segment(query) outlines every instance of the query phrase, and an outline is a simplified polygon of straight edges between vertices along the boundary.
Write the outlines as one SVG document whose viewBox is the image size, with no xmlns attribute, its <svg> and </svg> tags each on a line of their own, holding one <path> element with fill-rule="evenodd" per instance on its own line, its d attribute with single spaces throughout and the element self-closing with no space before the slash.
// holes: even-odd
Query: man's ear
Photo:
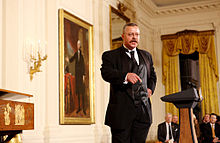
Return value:
<svg viewBox="0 0 220 143">
<path fill-rule="evenodd" d="M 124 32 L 121 36 L 122 39 L 124 39 Z"/>
</svg>

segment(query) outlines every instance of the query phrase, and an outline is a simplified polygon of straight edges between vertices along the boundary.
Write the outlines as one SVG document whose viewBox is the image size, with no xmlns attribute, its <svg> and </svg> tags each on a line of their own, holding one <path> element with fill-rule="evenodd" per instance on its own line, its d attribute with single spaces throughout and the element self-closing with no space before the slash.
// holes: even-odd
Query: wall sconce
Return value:
<svg viewBox="0 0 220 143">
<path fill-rule="evenodd" d="M 28 72 L 30 76 L 30 80 L 32 81 L 33 79 L 33 75 L 38 72 L 43 72 L 40 69 L 41 66 L 43 61 L 45 61 L 47 59 L 46 48 L 46 42 L 41 42 L 39 39 L 37 42 L 28 40 L 26 42 L 25 40 L 24 51 L 24 60 L 27 64 Z"/>
</svg>

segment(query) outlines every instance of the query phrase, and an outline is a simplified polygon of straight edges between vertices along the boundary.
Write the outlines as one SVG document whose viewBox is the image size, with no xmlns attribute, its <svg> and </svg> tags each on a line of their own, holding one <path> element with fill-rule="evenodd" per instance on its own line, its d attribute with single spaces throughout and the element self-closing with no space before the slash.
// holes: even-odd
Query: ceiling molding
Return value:
<svg viewBox="0 0 220 143">
<path fill-rule="evenodd" d="M 200 12 L 205 10 L 207 11 L 220 10 L 220 1 L 218 0 L 212 0 L 210 1 L 194 2 L 195 3 L 182 4 L 174 6 L 169 6 L 157 8 L 157 10 L 155 10 L 155 14 L 158 15 L 162 15 L 179 14 L 191 12 Z"/>
<path fill-rule="evenodd" d="M 146 11 L 150 16 L 154 16 L 155 14 L 156 9 L 157 11 L 157 6 L 150 0 L 137 0 L 137 2 L 140 7 L 141 9 L 142 7 L 142 10 Z"/>
<path fill-rule="evenodd" d="M 208 11 L 213 11 L 220 10 L 220 1 L 218 0 L 213 0 L 197 2 L 193 2 L 184 4 L 182 4 L 167 6 L 159 7 L 154 4 L 151 0 L 137 0 L 137 1 L 143 9 L 149 13 L 152 17 L 156 16 L 160 17 L 161 16 L 166 16 L 178 14 L 182 14 L 195 12 Z"/>
</svg>

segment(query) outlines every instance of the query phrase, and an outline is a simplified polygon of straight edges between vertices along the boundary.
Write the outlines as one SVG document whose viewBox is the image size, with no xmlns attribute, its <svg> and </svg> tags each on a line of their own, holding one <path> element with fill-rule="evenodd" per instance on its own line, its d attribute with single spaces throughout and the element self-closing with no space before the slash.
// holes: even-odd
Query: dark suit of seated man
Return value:
<svg viewBox="0 0 220 143">
<path fill-rule="evenodd" d="M 203 117 L 202 122 L 199 127 L 200 129 L 200 138 L 202 143 L 206 143 L 204 141 L 204 132 L 205 130 L 204 127 L 207 126 L 205 125 L 210 123 L 210 114 L 208 114 L 206 113 Z"/>
<path fill-rule="evenodd" d="M 158 140 L 164 143 L 169 143 L 174 142 L 176 143 L 179 138 L 179 128 L 178 124 L 172 123 L 171 124 L 172 119 L 172 115 L 169 113 L 168 113 L 165 118 L 166 121 L 158 125 Z"/>
<path fill-rule="evenodd" d="M 204 132 L 203 130 L 204 134 L 203 133 L 204 137 L 204 143 L 214 143 L 212 142 L 217 143 L 215 142 L 219 143 L 220 142 L 219 138 L 220 140 L 220 125 L 216 123 L 217 119 L 217 116 L 215 114 L 211 114 L 210 117 L 210 123 L 206 124 L 204 127 Z"/>
</svg>

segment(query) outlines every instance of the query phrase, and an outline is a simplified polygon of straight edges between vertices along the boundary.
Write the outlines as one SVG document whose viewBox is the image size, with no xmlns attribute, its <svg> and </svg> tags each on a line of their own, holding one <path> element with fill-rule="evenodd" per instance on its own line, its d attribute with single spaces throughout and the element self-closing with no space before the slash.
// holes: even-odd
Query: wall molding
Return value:
<svg viewBox="0 0 220 143">
<path fill-rule="evenodd" d="M 22 137 L 22 141 L 25 143 L 31 143 L 29 142 L 34 143 L 45 143 L 44 140 L 45 137 L 43 133 L 43 130 L 36 130 L 38 131 L 34 130 L 28 130 L 26 131 L 24 130 L 21 136 Z"/>
<path fill-rule="evenodd" d="M 213 24 L 215 22 L 205 19 L 207 20 L 201 20 L 194 22 L 180 22 L 176 23 L 168 24 L 162 26 L 158 26 L 157 28 L 161 35 L 175 33 L 178 31 L 189 29 L 187 30 L 202 30 L 200 31 L 205 30 L 212 30 L 214 29 Z"/>
<path fill-rule="evenodd" d="M 106 126 L 102 125 L 98 125 L 94 124 L 95 125 L 76 125 L 58 126 L 54 125 L 46 126 L 44 130 L 45 131 L 40 131 L 41 134 L 37 135 L 30 132 L 25 133 L 25 135 L 24 142 L 45 143 L 43 142 L 50 143 L 48 142 L 57 143 L 63 142 L 70 143 L 74 142 L 87 143 L 92 143 L 101 142 L 108 143 L 109 140 L 110 142 L 110 138 L 111 136 L 109 130 Z M 83 130 L 81 129 L 84 128 Z"/>
<path fill-rule="evenodd" d="M 207 1 L 195 2 L 184 4 L 175 5 L 159 7 L 154 4 L 151 0 L 137 0 L 137 1 L 145 10 L 145 11 L 151 15 L 151 17 L 158 17 L 174 15 L 179 14 L 185 14 L 194 12 L 195 13 L 207 11 L 220 11 L 220 1 L 218 0 L 211 0 Z"/>
<path fill-rule="evenodd" d="M 184 4 L 175 6 L 170 6 L 159 8 L 155 11 L 155 15 L 160 16 L 168 15 L 179 14 L 185 14 L 194 12 L 195 13 L 197 12 L 212 11 L 220 10 L 220 1 L 213 0 L 215 1 L 208 1 L 192 3 L 188 4 Z"/>
</svg>

